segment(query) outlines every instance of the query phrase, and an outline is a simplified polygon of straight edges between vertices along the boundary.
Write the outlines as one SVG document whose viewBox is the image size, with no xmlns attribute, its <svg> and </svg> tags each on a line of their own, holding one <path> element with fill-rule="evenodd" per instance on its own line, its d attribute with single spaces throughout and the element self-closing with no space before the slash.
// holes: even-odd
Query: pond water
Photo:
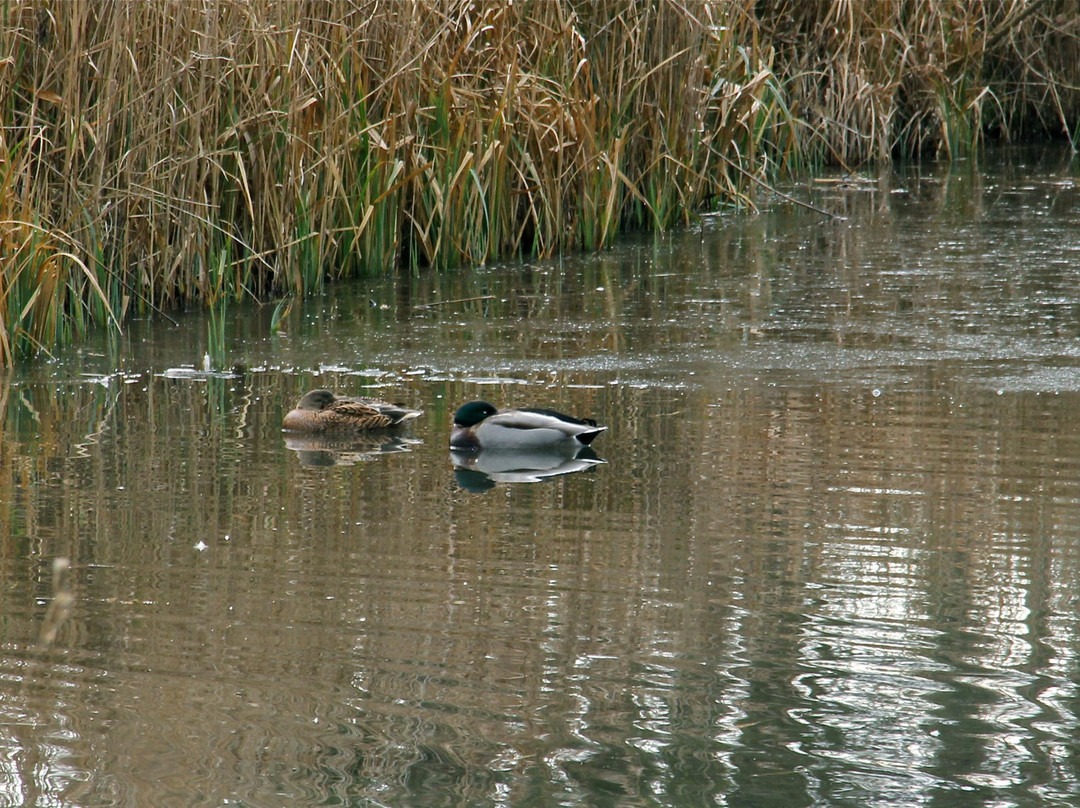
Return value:
<svg viewBox="0 0 1080 808">
<path fill-rule="evenodd" d="M 271 334 L 272 307 L 232 306 L 217 339 L 202 314 L 132 323 L 124 333 L 6 376 L 0 396 L 0 805 L 55 806 L 1033 806 L 1080 805 L 1080 171 L 1065 155 L 1022 152 L 983 167 L 912 166 L 849 185 L 819 182 L 792 191 L 842 220 L 783 203 L 758 216 L 718 216 L 665 238 L 629 239 L 606 253 L 340 286 L 292 310 Z M 557 408 L 610 426 L 594 445 L 597 462 L 454 466 L 446 444 L 453 409 L 474 398 Z M 286 440 L 279 421 L 304 391 L 316 387 L 382 398 L 425 410 L 406 431 L 345 443 Z"/>
</svg>

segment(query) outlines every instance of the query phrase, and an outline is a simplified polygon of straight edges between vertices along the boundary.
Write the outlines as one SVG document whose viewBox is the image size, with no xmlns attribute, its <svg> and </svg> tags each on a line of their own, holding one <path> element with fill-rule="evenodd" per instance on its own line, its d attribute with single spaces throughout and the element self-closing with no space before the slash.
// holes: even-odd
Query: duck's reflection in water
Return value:
<svg viewBox="0 0 1080 808">
<path fill-rule="evenodd" d="M 356 435 L 334 437 L 306 435 L 286 435 L 284 439 L 286 447 L 295 452 L 300 463 L 305 466 L 320 466 L 353 465 L 360 462 L 371 461 L 384 454 L 412 451 L 410 445 L 422 443 L 420 439 L 388 435 L 384 432 L 373 431 Z"/>
<path fill-rule="evenodd" d="M 607 462 L 599 458 L 590 447 L 569 447 L 564 448 L 528 450 L 490 449 L 475 451 L 451 451 L 450 456 L 456 480 L 461 487 L 469 491 L 478 492 L 489 490 L 499 483 L 537 483 L 553 477 L 585 471 Z"/>
</svg>

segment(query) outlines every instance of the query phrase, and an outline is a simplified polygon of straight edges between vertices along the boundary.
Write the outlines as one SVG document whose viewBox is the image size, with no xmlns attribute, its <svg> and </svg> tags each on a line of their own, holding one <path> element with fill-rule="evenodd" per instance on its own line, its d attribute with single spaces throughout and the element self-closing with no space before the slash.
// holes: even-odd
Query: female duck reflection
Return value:
<svg viewBox="0 0 1080 808">
<path fill-rule="evenodd" d="M 303 465 L 350 465 L 360 460 L 370 459 L 381 453 L 408 451 L 407 442 L 417 442 L 385 434 L 389 430 L 398 427 L 420 416 L 423 412 L 371 398 L 340 396 L 328 390 L 318 389 L 306 393 L 283 420 L 282 428 L 290 434 L 285 437 L 286 446 L 296 452 Z"/>
<path fill-rule="evenodd" d="M 451 457 L 458 483 L 468 490 L 486 490 L 498 482 L 536 482 L 546 478 L 585 470 L 603 462 L 588 446 L 606 428 L 589 419 L 578 419 L 553 410 L 536 408 L 498 410 L 486 401 L 474 401 L 461 406 L 455 413 L 450 439 Z"/>
</svg>

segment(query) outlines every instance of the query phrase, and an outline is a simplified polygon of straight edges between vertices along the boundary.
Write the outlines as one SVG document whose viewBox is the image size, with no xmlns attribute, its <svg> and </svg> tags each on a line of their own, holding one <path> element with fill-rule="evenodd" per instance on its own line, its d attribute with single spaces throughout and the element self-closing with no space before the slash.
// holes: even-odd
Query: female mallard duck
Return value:
<svg viewBox="0 0 1080 808">
<path fill-rule="evenodd" d="M 283 429 L 291 431 L 312 432 L 340 432 L 395 427 L 421 415 L 423 411 L 410 409 L 369 398 L 339 396 L 328 390 L 319 389 L 305 393 L 294 409 L 283 418 Z"/>
<path fill-rule="evenodd" d="M 589 445 L 607 426 L 598 426 L 593 419 L 579 419 L 548 409 L 529 408 L 498 410 L 489 402 L 475 401 L 462 406 L 455 412 L 450 441 L 451 448 L 472 450 L 483 449 L 533 449 Z"/>
</svg>

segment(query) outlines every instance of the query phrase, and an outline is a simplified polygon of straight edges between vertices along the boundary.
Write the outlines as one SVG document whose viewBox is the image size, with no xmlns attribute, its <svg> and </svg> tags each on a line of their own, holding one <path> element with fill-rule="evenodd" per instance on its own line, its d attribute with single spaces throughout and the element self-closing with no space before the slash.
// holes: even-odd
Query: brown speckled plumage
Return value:
<svg viewBox="0 0 1080 808">
<path fill-rule="evenodd" d="M 370 398 L 339 396 L 329 390 L 312 390 L 304 395 L 293 410 L 284 417 L 282 426 L 285 430 L 303 432 L 340 432 L 395 427 L 421 415 L 422 411 L 407 408 Z"/>
</svg>

